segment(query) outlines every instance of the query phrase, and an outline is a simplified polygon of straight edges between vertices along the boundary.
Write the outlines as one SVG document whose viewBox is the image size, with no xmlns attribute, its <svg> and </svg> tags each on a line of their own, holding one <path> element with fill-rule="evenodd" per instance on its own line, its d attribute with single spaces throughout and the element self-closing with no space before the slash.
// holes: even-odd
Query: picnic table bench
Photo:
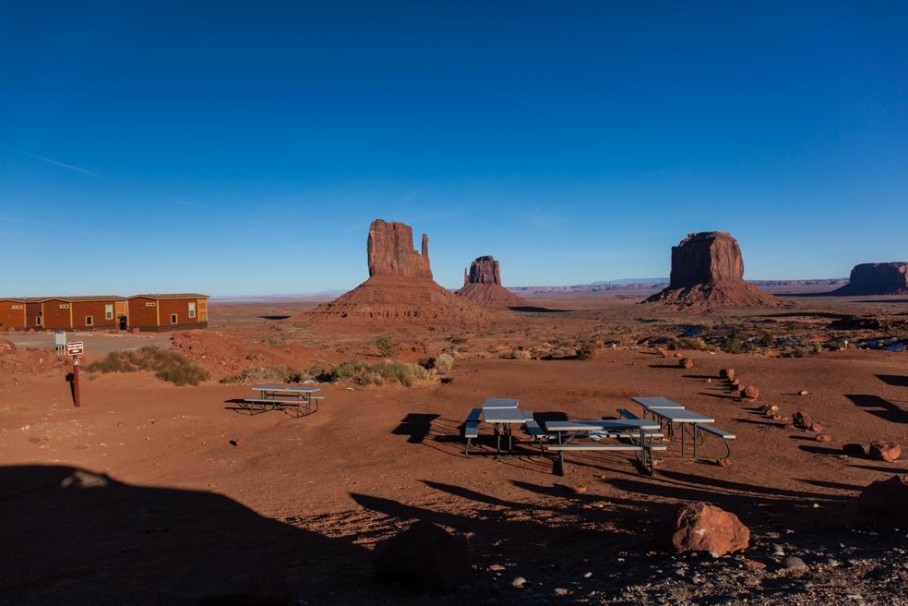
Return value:
<svg viewBox="0 0 908 606">
<path fill-rule="evenodd" d="M 558 454 L 557 475 L 564 475 L 564 453 L 582 451 L 632 451 L 647 473 L 653 474 L 653 451 L 666 450 L 665 445 L 653 443 L 652 438 L 647 432 L 659 432 L 660 426 L 658 422 L 639 419 L 629 420 L 600 419 L 599 420 L 565 421 L 552 421 L 546 424 L 547 432 L 557 437 L 557 444 L 547 443 L 544 449 Z M 630 439 L 630 443 L 610 443 L 604 444 L 599 442 L 603 437 L 624 438 Z M 574 438 L 591 438 L 591 441 L 573 442 Z"/>
<path fill-rule="evenodd" d="M 325 397 L 312 395 L 320 391 L 320 388 L 312 387 L 288 387 L 276 385 L 262 385 L 253 387 L 252 390 L 259 393 L 259 397 L 249 398 L 244 398 L 238 402 L 240 407 L 249 411 L 253 415 L 272 410 L 292 410 L 297 418 L 318 412 L 319 403 Z"/>
</svg>

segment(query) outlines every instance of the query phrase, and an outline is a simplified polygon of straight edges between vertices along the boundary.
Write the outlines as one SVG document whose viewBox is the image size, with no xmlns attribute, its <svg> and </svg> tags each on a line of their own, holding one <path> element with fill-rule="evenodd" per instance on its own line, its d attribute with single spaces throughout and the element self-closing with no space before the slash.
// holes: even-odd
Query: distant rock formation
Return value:
<svg viewBox="0 0 908 606">
<path fill-rule="evenodd" d="M 833 295 L 867 295 L 908 294 L 908 263 L 902 262 L 889 262 L 887 263 L 866 263 L 856 265 L 851 271 L 849 283 L 831 293 Z"/>
<path fill-rule="evenodd" d="M 530 307 L 529 303 L 517 295 L 508 290 L 501 285 L 500 268 L 500 263 L 491 256 L 482 256 L 475 259 L 471 264 L 469 271 L 465 270 L 464 285 L 456 294 L 486 307 L 503 308 Z"/>
<path fill-rule="evenodd" d="M 384 320 L 422 320 L 468 322 L 486 319 L 493 313 L 471 302 L 455 295 L 433 281 L 428 252 L 428 237 L 423 234 L 421 254 L 413 250 L 412 229 L 404 224 L 375 220 L 370 227 L 367 244 L 368 263 L 370 278 L 356 288 L 327 303 L 322 303 L 308 314 L 340 319 Z"/>
<path fill-rule="evenodd" d="M 428 249 L 428 236 L 423 233 L 421 255 L 413 249 L 412 228 L 402 223 L 389 223 L 379 219 L 374 221 L 370 227 L 367 244 L 368 267 L 370 277 L 374 276 L 387 275 L 411 278 L 426 278 L 432 281 Z"/>
<path fill-rule="evenodd" d="M 672 249 L 670 283 L 668 287 L 647 299 L 646 303 L 660 302 L 681 307 L 709 308 L 720 307 L 777 306 L 786 304 L 781 300 L 744 281 L 743 277 L 744 269 L 742 256 L 738 242 L 727 232 L 701 232 L 691 234 Z"/>
</svg>

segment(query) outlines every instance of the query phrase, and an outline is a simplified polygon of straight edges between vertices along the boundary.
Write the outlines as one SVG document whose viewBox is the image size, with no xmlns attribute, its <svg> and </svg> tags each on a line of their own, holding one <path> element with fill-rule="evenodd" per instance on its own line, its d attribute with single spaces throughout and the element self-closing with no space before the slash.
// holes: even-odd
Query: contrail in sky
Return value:
<svg viewBox="0 0 908 606">
<path fill-rule="evenodd" d="M 111 181 L 109 178 L 85 169 L 48 158 L 29 153 L 30 152 L 19 152 L 32 158 L 57 166 L 90 176 L 104 180 Z"/>
</svg>

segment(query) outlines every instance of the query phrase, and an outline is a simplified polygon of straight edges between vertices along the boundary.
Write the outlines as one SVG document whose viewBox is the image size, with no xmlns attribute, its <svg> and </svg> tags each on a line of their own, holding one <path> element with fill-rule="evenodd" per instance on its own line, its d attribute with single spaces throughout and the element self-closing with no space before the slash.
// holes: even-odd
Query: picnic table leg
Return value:
<svg viewBox="0 0 908 606">
<path fill-rule="evenodd" d="M 697 444 L 700 432 L 697 425 L 693 424 L 692 428 L 693 450 L 693 454 L 695 460 L 697 457 Z"/>
<path fill-rule="evenodd" d="M 500 458 L 501 435 L 499 423 L 494 425 L 495 430 L 496 440 L 496 459 Z"/>
</svg>

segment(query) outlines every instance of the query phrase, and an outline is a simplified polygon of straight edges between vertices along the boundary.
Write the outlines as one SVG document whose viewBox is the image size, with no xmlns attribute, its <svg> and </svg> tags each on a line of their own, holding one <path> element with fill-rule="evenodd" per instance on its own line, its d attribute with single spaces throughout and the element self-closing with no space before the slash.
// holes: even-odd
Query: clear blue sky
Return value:
<svg viewBox="0 0 908 606">
<path fill-rule="evenodd" d="M 371 220 L 401 221 L 428 235 L 435 281 L 456 288 L 472 258 L 489 253 L 501 261 L 504 285 L 561 285 L 633 277 L 668 276 L 671 248 L 692 231 L 726 230 L 739 240 L 748 279 L 845 277 L 858 262 L 908 260 L 908 3 L 903 1 L 731 2 L 546 1 L 286 2 L 72 2 L 0 0 L 0 296 L 198 291 L 213 295 L 287 294 L 351 288 L 367 278 L 366 237 Z"/>
</svg>

